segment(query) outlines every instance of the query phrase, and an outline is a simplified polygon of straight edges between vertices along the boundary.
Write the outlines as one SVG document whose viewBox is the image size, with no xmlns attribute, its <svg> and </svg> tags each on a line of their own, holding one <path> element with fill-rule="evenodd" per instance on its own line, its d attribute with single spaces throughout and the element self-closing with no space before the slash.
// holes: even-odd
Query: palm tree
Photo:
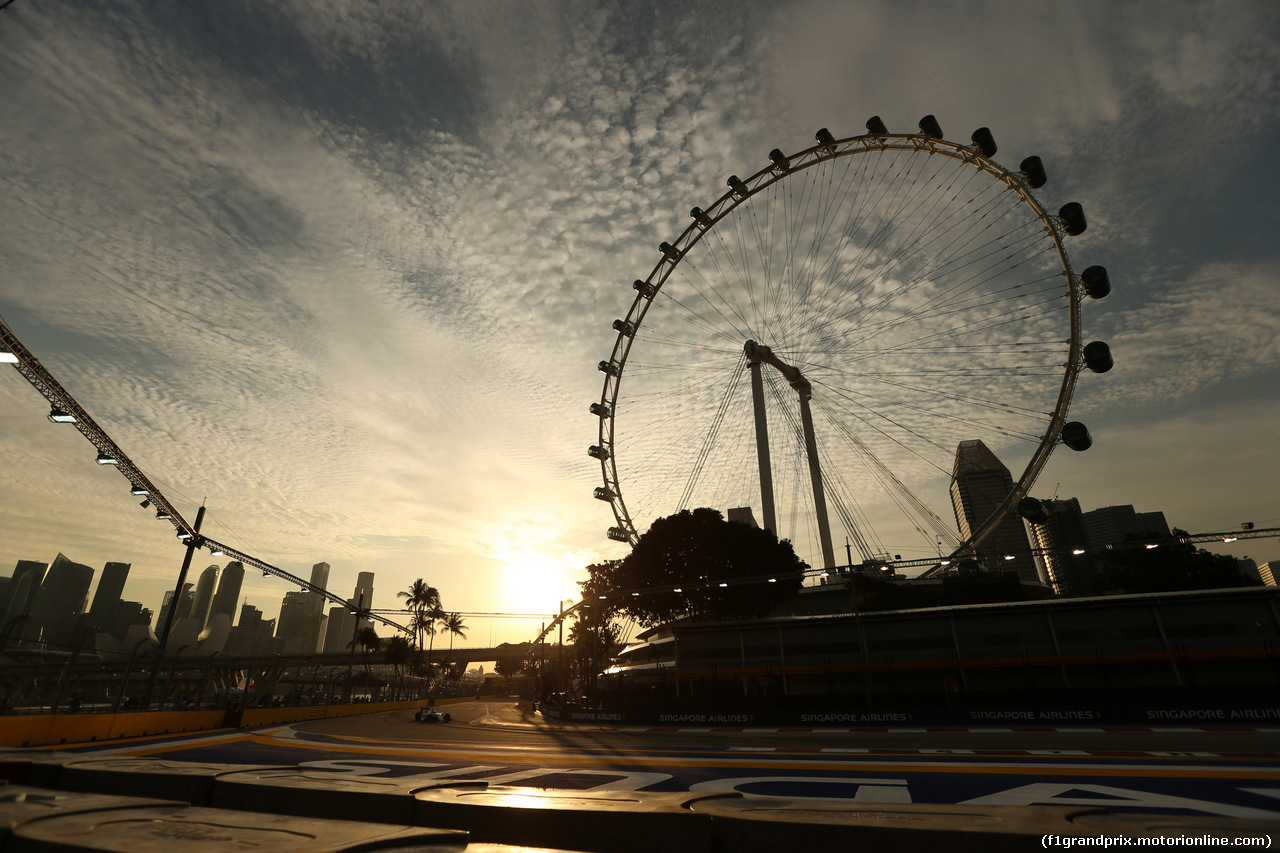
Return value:
<svg viewBox="0 0 1280 853">
<path fill-rule="evenodd" d="M 410 620 L 410 627 L 418 638 L 418 647 L 420 653 L 421 651 L 421 637 L 425 635 L 433 638 L 436 631 L 434 611 L 417 610 L 412 613 Z"/>
<path fill-rule="evenodd" d="M 449 650 L 451 655 L 453 644 L 453 637 L 456 636 L 466 639 L 466 627 L 462 618 L 458 612 L 452 612 L 444 615 L 441 620 L 441 629 L 449 632 L 450 638 L 450 645 Z"/>
<path fill-rule="evenodd" d="M 431 639 L 428 650 L 427 657 L 428 665 L 430 666 L 434 643 L 434 637 L 437 632 L 436 624 L 444 621 L 445 613 L 439 605 L 437 600 L 437 604 L 433 607 L 424 610 L 424 618 L 429 622 L 429 627 L 425 628 L 426 632 Z"/>
<path fill-rule="evenodd" d="M 436 610 L 440 609 L 440 596 L 437 589 L 427 584 L 423 579 L 419 578 L 414 581 L 407 590 L 399 591 L 396 596 L 406 599 L 407 608 L 415 615 L 425 611 Z M 421 627 L 420 623 L 415 629 L 418 648 L 421 652 Z"/>
<path fill-rule="evenodd" d="M 380 650 L 383 641 L 378 636 L 375 630 L 372 627 L 366 626 L 359 629 L 353 642 L 361 648 L 363 661 L 367 673 L 372 671 L 368 659 L 369 652 Z"/>
<path fill-rule="evenodd" d="M 396 635 L 385 640 L 386 662 L 392 665 L 395 678 L 399 686 L 403 687 L 402 667 L 406 666 L 412 662 L 413 650 L 409 640 L 400 635 Z"/>
</svg>

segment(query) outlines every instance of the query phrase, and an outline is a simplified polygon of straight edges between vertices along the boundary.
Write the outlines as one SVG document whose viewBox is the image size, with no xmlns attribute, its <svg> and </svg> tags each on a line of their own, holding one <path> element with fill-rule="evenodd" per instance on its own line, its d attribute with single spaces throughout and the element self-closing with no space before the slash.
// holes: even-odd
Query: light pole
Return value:
<svg viewBox="0 0 1280 853">
<path fill-rule="evenodd" d="M 124 674 L 120 688 L 112 708 L 111 714 L 118 714 L 122 699 L 127 688 L 138 651 L 141 645 L 151 638 L 145 635 L 135 643 Z"/>
<path fill-rule="evenodd" d="M 203 503 L 199 509 L 192 529 L 196 534 L 187 541 L 187 548 L 159 642 L 143 703 L 144 707 L 150 708 L 151 703 L 170 632 L 176 617 L 176 613 L 182 599 L 185 581 L 195 550 L 200 547 L 202 540 L 199 533 L 206 508 Z"/>
<path fill-rule="evenodd" d="M 96 627 L 92 626 L 80 633 L 75 642 L 73 653 L 67 665 L 67 669 L 63 678 L 51 709 L 51 713 L 56 715 L 66 690 L 74 675 L 74 668 L 82 649 L 85 639 L 92 633 L 96 631 Z"/>
<path fill-rule="evenodd" d="M 363 610 L 363 601 L 364 593 L 360 592 L 355 610 L 349 612 L 355 616 L 353 632 L 350 647 L 346 695 L 346 704 L 351 704 L 353 696 L 353 670 L 355 649 L 360 627 L 360 615 Z"/>
</svg>

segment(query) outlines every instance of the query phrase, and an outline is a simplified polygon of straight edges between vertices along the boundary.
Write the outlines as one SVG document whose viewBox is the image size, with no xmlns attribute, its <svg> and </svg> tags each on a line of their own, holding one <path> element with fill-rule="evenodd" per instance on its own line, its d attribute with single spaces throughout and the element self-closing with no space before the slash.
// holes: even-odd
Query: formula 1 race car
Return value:
<svg viewBox="0 0 1280 853">
<path fill-rule="evenodd" d="M 430 707 L 426 708 L 420 708 L 415 714 L 415 719 L 419 722 L 424 722 L 434 724 L 451 722 L 451 715 L 447 713 L 441 713 L 436 707 Z"/>
</svg>

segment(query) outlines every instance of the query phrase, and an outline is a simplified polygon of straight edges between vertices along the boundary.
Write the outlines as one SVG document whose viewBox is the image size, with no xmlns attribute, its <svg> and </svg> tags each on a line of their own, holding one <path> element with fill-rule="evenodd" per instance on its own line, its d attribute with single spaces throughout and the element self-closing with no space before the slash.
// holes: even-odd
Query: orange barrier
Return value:
<svg viewBox="0 0 1280 853">
<path fill-rule="evenodd" d="M 199 711 L 163 711 L 110 714 L 79 713 L 75 714 L 0 716 L 0 746 L 17 747 L 69 744 L 193 731 L 206 731 L 225 727 L 226 713 L 221 710 Z M 291 706 L 245 709 L 241 715 L 240 727 L 252 727 L 420 708 L 426 704 L 424 700 L 338 705 Z M 444 705 L 497 697 L 485 696 L 436 699 L 436 705 Z"/>
<path fill-rule="evenodd" d="M 223 711 L 172 711 L 105 714 L 20 715 L 0 717 L 0 746 L 38 746 L 88 742 L 130 737 L 212 729 L 222 727 L 225 717 Z"/>
</svg>

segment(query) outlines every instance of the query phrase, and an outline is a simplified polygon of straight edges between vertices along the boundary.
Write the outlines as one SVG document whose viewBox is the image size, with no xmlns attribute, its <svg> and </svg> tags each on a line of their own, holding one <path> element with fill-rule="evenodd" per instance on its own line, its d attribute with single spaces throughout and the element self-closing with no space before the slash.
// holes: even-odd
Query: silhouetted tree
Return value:
<svg viewBox="0 0 1280 853">
<path fill-rule="evenodd" d="M 1235 558 L 1198 549 L 1191 543 L 1178 540 L 1190 536 L 1186 531 L 1174 528 L 1171 538 L 1160 538 L 1156 543 L 1160 547 L 1149 549 L 1136 543 L 1154 538 L 1149 536 L 1134 537 L 1134 546 L 1118 546 L 1099 555 L 1104 589 L 1111 593 L 1144 593 L 1237 587 L 1259 585 L 1258 581 L 1247 577 L 1242 573 Z"/>
<path fill-rule="evenodd" d="M 654 626 L 686 616 L 703 619 L 747 618 L 769 614 L 779 603 L 799 591 L 807 564 L 798 559 L 788 540 L 778 540 L 772 532 L 744 524 L 726 521 L 718 510 L 701 508 L 657 519 L 625 559 L 588 566 L 589 579 L 581 583 L 586 598 L 607 612 L 627 614 L 643 626 Z"/>
<path fill-rule="evenodd" d="M 519 675 L 523 671 L 524 663 L 519 658 L 511 657 L 500 658 L 495 661 L 494 670 L 496 674 L 502 677 L 514 677 Z"/>
</svg>

